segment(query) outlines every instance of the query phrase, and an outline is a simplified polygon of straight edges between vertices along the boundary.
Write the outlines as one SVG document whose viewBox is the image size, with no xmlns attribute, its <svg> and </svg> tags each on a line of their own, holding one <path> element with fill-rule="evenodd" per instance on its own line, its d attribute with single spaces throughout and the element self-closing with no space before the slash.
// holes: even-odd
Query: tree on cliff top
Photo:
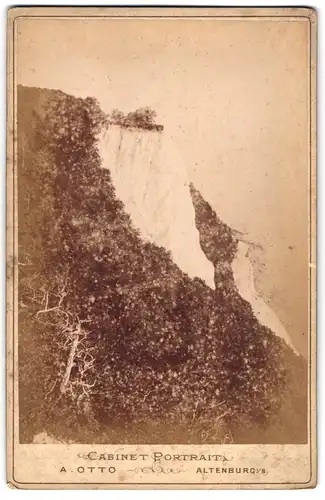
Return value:
<svg viewBox="0 0 325 500">
<path fill-rule="evenodd" d="M 156 112 L 148 107 L 142 107 L 133 112 L 129 113 L 126 118 L 126 122 L 140 128 L 146 128 L 146 127 L 154 125 L 157 114 Z"/>
<path fill-rule="evenodd" d="M 131 112 L 126 115 L 121 111 L 117 109 L 113 110 L 110 117 L 113 124 L 115 124 L 125 128 L 132 127 L 140 129 L 153 130 L 163 130 L 163 126 L 155 123 L 157 117 L 157 113 L 149 107 L 141 107 L 136 110 Z"/>
</svg>

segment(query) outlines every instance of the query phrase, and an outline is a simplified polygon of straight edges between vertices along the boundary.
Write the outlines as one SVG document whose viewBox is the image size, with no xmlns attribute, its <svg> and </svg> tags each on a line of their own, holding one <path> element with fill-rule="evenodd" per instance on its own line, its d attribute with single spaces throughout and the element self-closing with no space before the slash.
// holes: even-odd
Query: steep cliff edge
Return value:
<svg viewBox="0 0 325 500">
<path fill-rule="evenodd" d="M 200 245 L 207 258 L 213 263 L 215 271 L 215 299 L 219 304 L 221 308 L 229 309 L 236 308 L 238 320 L 242 319 L 240 328 L 234 330 L 234 342 L 240 346 L 243 351 L 257 342 L 258 334 L 263 334 L 263 343 L 267 349 L 274 340 L 274 335 L 279 338 L 275 341 L 282 343 L 282 351 L 276 355 L 277 362 L 282 366 L 285 381 L 283 387 L 282 403 L 279 407 L 279 413 L 271 419 L 269 427 L 265 429 L 262 435 L 266 441 L 273 438 L 281 428 L 285 435 L 289 435 L 292 431 L 297 434 L 306 432 L 305 422 L 307 406 L 307 367 L 305 361 L 296 350 L 289 335 L 272 309 L 258 295 L 255 289 L 253 269 L 249 257 L 251 247 L 256 245 L 252 242 L 247 237 L 223 223 L 209 204 L 204 199 L 199 191 L 190 183 L 190 192 L 195 212 L 195 221 L 200 237 Z M 238 439 L 243 442 L 250 442 L 260 431 L 256 429 L 246 428 L 239 423 Z M 264 337 L 265 327 L 267 331 L 272 332 L 273 339 Z"/>
<path fill-rule="evenodd" d="M 290 336 L 274 312 L 258 294 L 255 288 L 253 268 L 249 256 L 252 246 L 257 247 L 254 243 L 249 241 L 248 237 L 224 224 L 192 183 L 190 185 L 190 192 L 195 212 L 195 221 L 200 237 L 200 244 L 204 253 L 214 266 L 216 293 L 219 298 L 230 300 L 231 295 L 238 294 L 252 307 L 252 312 L 261 325 L 268 327 L 271 331 L 291 347 L 295 354 L 299 355 L 292 343 Z"/>
<path fill-rule="evenodd" d="M 128 129 L 112 126 L 99 135 L 99 150 L 102 166 L 110 171 L 117 197 L 123 202 L 126 212 L 131 216 L 134 227 L 138 229 L 142 238 L 166 249 L 171 252 L 173 261 L 178 265 L 180 269 L 192 278 L 197 277 L 205 281 L 210 287 L 214 289 L 214 271 L 213 266 L 201 250 L 199 242 L 199 235 L 195 226 L 195 216 L 189 193 L 189 183 L 186 170 L 171 138 L 166 133 L 154 132 L 138 128 Z"/>
<path fill-rule="evenodd" d="M 187 260 L 183 249 L 177 266 L 174 247 L 157 237 L 155 218 L 145 219 L 137 203 L 138 219 L 126 209 L 137 198 L 138 188 L 127 198 L 131 179 L 118 174 L 117 168 L 131 168 L 131 163 L 118 161 L 114 145 L 104 163 L 98 139 L 103 130 L 105 117 L 94 99 L 77 99 L 61 92 L 18 87 L 18 104 L 19 308 L 20 440 L 31 443 L 35 434 L 46 432 L 60 440 L 72 440 L 76 442 L 145 443 L 162 443 L 279 442 L 305 442 L 307 429 L 306 414 L 306 391 L 307 369 L 302 360 L 268 329 L 260 325 L 247 302 L 241 298 L 224 275 L 214 291 L 205 281 L 205 275 L 182 267 Z M 226 261 L 237 247 L 221 223 L 214 246 Z M 194 209 L 187 206 L 183 242 L 203 239 L 194 226 Z M 148 146 L 132 164 L 143 173 L 148 171 Z M 211 269 L 212 261 L 196 246 L 196 251 L 207 270 Z M 128 130 L 125 150 L 129 152 L 134 136 Z M 119 137 L 114 127 L 105 132 L 113 138 Z M 149 214 L 156 201 L 151 195 L 151 202 L 146 205 Z M 181 220 L 176 218 L 176 228 L 182 233 Z M 179 186 L 172 191 L 174 200 L 181 190 Z M 225 266 L 218 266 L 218 272 L 228 272 Z M 169 206 L 166 218 L 171 214 Z"/>
</svg>

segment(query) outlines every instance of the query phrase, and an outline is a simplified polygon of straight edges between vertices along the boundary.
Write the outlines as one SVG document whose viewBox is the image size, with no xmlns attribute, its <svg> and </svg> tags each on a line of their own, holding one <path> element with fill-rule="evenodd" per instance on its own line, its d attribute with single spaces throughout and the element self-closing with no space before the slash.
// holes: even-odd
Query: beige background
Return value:
<svg viewBox="0 0 325 500">
<path fill-rule="evenodd" d="M 289 332 L 297 349 L 307 357 L 308 261 L 308 98 L 308 18 L 235 20 L 227 19 L 178 20 L 118 19 L 20 19 L 18 23 L 17 43 L 17 82 L 25 85 L 60 89 L 76 96 L 95 96 L 107 113 L 115 107 L 128 111 L 147 104 L 157 111 L 159 120 L 173 137 L 188 170 L 189 176 L 225 222 L 242 231 L 247 232 L 267 249 L 256 269 L 258 289 L 275 310 Z"/>
<path fill-rule="evenodd" d="M 141 484 L 152 483 L 153 486 L 160 483 L 180 484 L 197 483 L 203 486 L 222 484 L 228 485 L 239 483 L 259 487 L 266 483 L 287 483 L 288 487 L 298 481 L 303 488 L 311 479 L 310 450 L 308 445 L 270 445 L 266 446 L 248 445 L 241 446 L 225 445 L 221 446 L 185 445 L 162 446 L 68 445 L 49 444 L 29 445 L 19 445 L 15 457 L 14 479 L 19 483 L 76 483 L 81 482 L 91 484 L 98 482 L 117 483 L 127 486 L 127 483 L 137 483 Z M 223 454 L 229 461 L 175 461 L 163 458 L 155 463 L 153 457 L 155 452 L 166 454 Z M 136 460 L 90 460 L 82 457 L 90 453 L 92 457 L 102 454 L 136 454 Z M 241 472 L 217 473 L 216 468 L 228 468 L 241 469 L 245 467 L 256 470 L 245 474 Z M 108 473 L 106 468 L 102 473 L 99 467 L 111 467 L 115 467 L 116 472 Z M 138 455 L 142 453 L 149 456 L 143 460 Z M 84 472 L 78 472 L 78 467 L 85 467 Z M 63 466 L 67 472 L 59 472 Z M 266 473 L 256 471 L 264 468 Z M 95 467 L 92 472 L 86 467 Z M 213 468 L 213 472 L 208 471 Z"/>
<path fill-rule="evenodd" d="M 223 16 L 232 15 L 257 15 L 262 14 L 275 16 L 279 15 L 296 16 L 285 22 L 275 19 L 266 21 L 256 18 L 254 24 L 250 24 L 250 31 L 241 23 L 248 38 L 245 43 L 246 48 L 250 47 L 254 39 L 256 53 L 252 50 L 249 57 L 247 50 L 245 54 L 245 58 L 239 57 L 232 63 L 232 77 L 227 82 L 225 67 L 218 74 L 218 81 L 214 79 L 214 87 L 222 82 L 225 95 L 219 97 L 218 120 L 213 118 L 213 127 L 201 114 L 200 125 L 200 134 L 194 133 L 195 126 L 191 120 L 191 108 L 208 109 L 215 117 L 216 112 L 206 97 L 206 107 L 199 106 L 199 99 L 203 98 L 203 91 L 200 95 L 194 92 L 194 97 L 190 104 L 189 98 L 183 101 L 188 92 L 183 89 L 189 86 L 190 81 L 196 81 L 202 87 L 208 87 L 207 80 L 200 77 L 198 71 L 196 78 L 192 69 L 192 79 L 184 84 L 180 93 L 176 95 L 176 87 L 169 88 L 164 84 L 164 80 L 172 78 L 171 74 L 166 74 L 157 67 L 155 74 L 160 82 L 156 89 L 161 88 L 162 102 L 161 106 L 156 108 L 163 120 L 164 113 L 175 120 L 174 127 L 180 149 L 185 157 L 195 161 L 189 167 L 195 172 L 194 166 L 196 162 L 195 158 L 199 155 L 200 161 L 196 171 L 214 171 L 215 181 L 211 175 L 209 185 L 200 186 L 206 197 L 214 195 L 213 204 L 223 218 L 230 223 L 231 216 L 240 224 L 250 224 L 248 231 L 258 230 L 259 240 L 268 239 L 269 228 L 275 227 L 272 237 L 276 234 L 277 247 L 274 251 L 273 259 L 269 257 L 269 264 L 273 264 L 273 269 L 269 267 L 269 280 L 264 276 L 265 287 L 276 290 L 289 301 L 284 308 L 278 305 L 282 317 L 288 315 L 287 324 L 298 325 L 304 323 L 305 313 L 294 304 L 302 305 L 306 302 L 298 292 L 298 276 L 304 276 L 305 252 L 301 243 L 298 249 L 299 259 L 285 258 L 282 249 L 286 246 L 288 241 L 294 236 L 296 242 L 302 242 L 307 247 L 306 229 L 307 223 L 304 218 L 307 213 L 307 181 L 305 189 L 305 181 L 307 174 L 307 148 L 311 147 L 313 177 L 312 182 L 312 222 L 315 223 L 315 139 L 316 135 L 315 108 L 315 66 L 309 70 L 306 66 L 307 62 L 307 28 L 309 21 L 312 28 L 311 49 L 312 57 L 315 65 L 316 33 L 316 13 L 309 9 L 280 9 L 226 9 L 220 10 L 208 9 L 196 10 L 197 15 L 214 15 L 218 13 Z M 103 28 L 100 36 L 98 30 L 98 22 L 90 37 L 89 30 L 85 31 L 79 22 L 80 30 L 65 29 L 65 37 L 62 32 L 62 20 L 46 22 L 46 28 L 43 24 L 46 20 L 28 21 L 20 19 L 15 21 L 18 26 L 19 51 L 15 51 L 15 56 L 19 52 L 18 63 L 18 82 L 27 85 L 33 85 L 56 88 L 79 95 L 94 95 L 99 99 L 104 109 L 118 106 L 118 95 L 129 111 L 127 96 L 131 99 L 130 82 L 134 85 L 141 77 L 141 70 L 126 73 L 127 62 L 119 61 L 125 81 L 122 87 L 117 83 L 123 81 L 122 76 L 113 83 L 112 67 L 103 65 L 100 58 L 96 61 L 93 57 L 91 61 L 86 49 L 89 44 L 89 38 L 97 40 L 97 48 L 101 46 L 99 38 L 109 37 L 110 30 Z M 15 152 L 13 148 L 14 141 L 12 134 L 15 122 L 10 113 L 8 119 L 8 166 L 7 189 L 8 210 L 7 216 L 8 293 L 9 301 L 7 308 L 7 329 L 9 333 L 7 347 L 7 376 L 8 398 L 7 402 L 8 424 L 8 432 L 7 479 L 11 487 L 26 488 L 42 488 L 42 485 L 17 484 L 14 476 L 18 474 L 20 479 L 30 480 L 34 478 L 32 470 L 37 470 L 44 480 L 54 479 L 57 473 L 57 468 L 63 460 L 71 461 L 72 468 L 79 465 L 74 453 L 79 451 L 86 452 L 88 447 L 76 445 L 69 446 L 61 445 L 28 445 L 28 449 L 23 445 L 19 445 L 17 440 L 18 432 L 18 384 L 17 377 L 13 377 L 17 372 L 17 358 L 14 353 L 17 348 L 17 337 L 11 334 L 16 323 L 15 305 L 17 301 L 17 282 L 13 280 L 12 269 L 18 267 L 13 257 L 18 253 L 13 240 L 14 230 L 14 215 L 17 216 L 16 206 L 11 203 L 15 196 L 15 186 L 12 182 L 15 174 Z M 316 458 L 316 444 L 314 431 L 310 438 L 312 449 L 302 446 L 289 447 L 285 446 L 231 446 L 230 452 L 235 457 L 236 463 L 241 456 L 253 456 L 251 463 L 258 459 L 259 464 L 261 458 L 270 464 L 271 470 L 267 485 L 239 485 L 235 482 L 233 487 L 242 489 L 266 487 L 279 488 L 304 487 L 300 483 L 302 478 L 307 479 L 310 471 L 307 462 L 312 459 L 313 467 L 310 481 L 305 487 L 313 487 L 316 482 L 315 470 Z M 68 13 L 73 14 L 89 15 L 91 10 L 79 8 L 64 10 L 57 8 L 14 9 L 9 12 L 9 29 L 8 46 L 9 50 L 8 71 L 8 93 L 9 109 L 12 109 L 14 95 L 13 88 L 13 45 L 12 30 L 14 18 L 20 15 L 64 15 Z M 315 430 L 315 379 L 316 375 L 315 354 L 316 350 L 315 335 L 315 271 L 313 267 L 311 290 L 312 321 L 311 354 L 312 368 L 311 375 L 313 383 L 311 389 L 311 429 Z M 307 128 L 307 77 L 311 74 L 312 93 L 311 126 L 311 137 L 312 143 L 308 145 Z M 133 96 L 136 100 L 135 108 L 142 104 L 140 96 L 144 99 L 143 103 L 154 106 L 154 102 L 148 102 L 149 92 L 148 85 L 144 94 L 139 86 Z M 101 47 L 102 57 L 108 57 L 111 53 L 111 62 L 114 54 L 116 63 L 118 48 L 112 43 L 107 43 Z M 237 44 L 237 51 L 241 51 L 245 41 L 240 35 L 241 30 L 237 29 L 239 25 L 232 22 L 233 26 L 232 30 Z M 135 47 L 135 40 L 129 40 L 128 31 L 117 30 L 114 36 L 124 40 L 124 46 Z M 204 52 L 202 40 L 207 36 L 212 36 L 211 30 L 196 31 L 197 27 L 186 43 L 193 43 L 195 33 L 201 33 L 199 47 Z M 255 180 L 257 166 L 264 173 L 256 186 L 252 185 L 253 179 L 244 174 L 245 169 L 254 173 Z M 189 9 L 169 9 L 170 14 L 194 15 L 193 10 Z M 76 483 L 68 485 L 45 485 L 46 488 L 78 488 L 79 478 L 75 478 Z M 268 46 L 273 58 L 269 63 L 264 58 L 265 51 L 259 51 L 261 47 Z M 108 77 L 105 83 L 95 76 L 104 73 L 110 73 L 111 83 L 108 87 Z M 212 155 L 212 150 L 216 151 L 213 156 L 219 168 L 209 166 L 208 153 Z M 128 15 L 132 11 L 134 16 L 140 14 L 134 8 L 127 11 L 114 10 L 121 15 Z M 226 52 L 226 46 L 234 45 L 230 37 L 225 36 L 222 50 Z M 92 9 L 92 12 L 102 16 L 107 15 L 108 11 L 104 9 Z M 211 144 L 209 151 L 205 150 L 206 161 L 202 155 L 203 150 L 199 144 Z M 285 28 L 287 34 L 281 42 L 276 33 Z M 168 106 L 177 98 L 178 100 L 173 110 L 174 115 L 170 115 Z M 181 31 L 181 24 L 178 20 L 174 33 L 174 37 L 180 36 L 177 30 Z M 198 46 L 196 51 L 188 51 L 188 58 L 193 60 L 198 51 Z M 315 255 L 315 231 L 313 226 L 312 231 L 313 255 Z M 231 190 L 227 192 L 223 186 L 228 186 L 227 175 L 229 171 L 228 177 L 232 182 Z M 200 482 L 197 487 L 211 489 L 200 477 Z M 273 168 L 275 156 L 283 168 Z M 277 182 L 267 183 L 266 179 L 270 176 L 275 176 Z M 209 50 L 222 52 L 220 47 L 210 45 Z M 262 112 L 263 121 L 256 120 L 259 108 Z M 109 484 L 96 486 L 89 484 L 88 488 L 110 487 Z M 148 14 L 157 15 L 158 9 L 148 9 Z M 235 168 L 236 178 L 242 182 L 233 183 L 233 172 Z M 285 277 L 292 275 L 295 279 L 293 285 Z M 281 72 L 273 73 L 272 68 L 280 66 Z M 291 217 L 296 211 L 300 206 L 300 216 Z M 91 89 L 99 85 L 102 89 L 97 93 Z M 281 269 L 285 269 L 288 264 L 290 269 L 283 276 Z M 279 207 L 288 207 L 289 216 L 283 211 Z M 241 169 L 237 167 L 237 158 L 241 157 Z M 267 95 L 270 100 L 264 100 L 263 95 L 268 87 Z M 279 42 L 282 47 L 282 57 L 277 49 Z M 167 50 L 162 41 L 160 47 L 161 52 Z M 251 71 L 246 70 L 245 60 L 250 64 Z M 271 484 L 276 480 L 284 481 L 281 485 Z M 258 64 L 254 65 L 254 59 L 259 52 Z M 204 94 L 211 95 L 212 90 L 206 88 Z M 234 91 L 230 96 L 228 90 L 232 84 Z M 255 196 L 246 196 L 249 191 L 255 192 Z M 220 29 L 214 32 L 213 36 L 217 37 L 217 33 L 223 33 Z M 284 52 L 292 55 L 289 59 L 284 57 Z M 260 210 L 268 215 L 266 219 L 260 214 Z M 213 58 L 213 64 L 218 66 L 218 59 Z M 268 206 L 273 208 L 277 206 L 278 210 L 267 210 Z M 296 485 L 286 483 L 292 478 Z M 263 25 L 263 35 L 257 23 Z M 289 32 L 297 35 L 293 38 L 289 38 Z M 261 87 L 262 81 L 267 81 L 267 86 Z M 218 161 L 217 151 L 224 162 Z M 258 42 L 253 36 L 259 32 Z M 285 86 L 284 82 L 291 82 L 292 86 Z M 33 46 L 39 56 L 33 55 Z M 179 59 L 177 64 L 185 64 L 183 60 Z M 165 483 L 164 488 L 175 487 Z M 15 301 L 10 300 L 13 290 Z M 267 38 L 269 33 L 273 33 L 273 38 Z M 196 453 L 195 447 L 191 447 L 191 452 Z M 163 451 L 171 451 L 167 445 Z M 87 485 L 79 485 L 79 488 L 87 488 Z M 228 134 L 231 128 L 233 133 L 233 137 Z M 72 45 L 68 43 L 69 37 L 73 41 Z M 223 203 L 216 204 L 221 197 Z M 251 123 L 251 128 L 246 127 L 247 123 Z M 17 77 L 17 57 L 15 63 Z M 40 23 L 36 30 L 35 22 Z M 264 185 L 263 196 L 260 191 Z M 246 203 L 239 205 L 242 199 Z M 24 30 L 21 23 L 26 23 Z M 142 23 L 141 34 L 144 35 Z M 126 487 L 122 482 L 120 488 Z M 159 30 L 155 29 L 155 33 L 159 34 Z M 89 66 L 81 64 L 81 60 Z M 180 102 L 188 103 L 180 106 Z M 233 145 L 237 143 L 237 151 Z M 285 289 L 285 285 L 289 290 L 289 294 Z M 145 487 L 138 484 L 139 489 Z M 294 76 L 300 77 L 299 82 Z M 277 274 L 273 271 L 278 267 Z M 288 185 L 287 179 L 292 179 Z M 220 484 L 216 488 L 223 488 Z M 251 108 L 254 102 L 256 107 Z M 251 138 L 248 144 L 247 137 Z M 303 270 L 297 273 L 300 267 Z M 13 456 L 13 447 L 16 452 Z M 303 344 L 302 334 L 300 340 Z M 144 63 L 146 58 L 141 58 Z M 155 480 L 151 475 L 150 480 Z M 230 72 L 230 64 L 227 71 Z M 266 164 L 268 168 L 265 174 Z M 255 212 L 258 205 L 258 213 Z M 239 229 L 245 229 L 242 225 Z M 231 22 L 227 21 L 228 27 Z M 176 50 L 174 45 L 174 55 Z M 272 284 L 267 285 L 268 281 Z"/>
</svg>

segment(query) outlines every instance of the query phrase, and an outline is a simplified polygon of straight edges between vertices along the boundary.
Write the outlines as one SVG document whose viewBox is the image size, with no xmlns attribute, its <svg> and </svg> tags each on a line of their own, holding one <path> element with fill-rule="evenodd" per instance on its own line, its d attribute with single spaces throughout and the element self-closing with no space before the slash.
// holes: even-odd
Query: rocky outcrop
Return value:
<svg viewBox="0 0 325 500">
<path fill-rule="evenodd" d="M 201 248 L 208 259 L 213 263 L 215 270 L 215 276 L 216 300 L 229 300 L 238 293 L 251 307 L 253 314 L 260 324 L 270 329 L 275 335 L 284 340 L 287 345 L 291 347 L 295 354 L 299 356 L 288 333 L 273 310 L 258 294 L 255 288 L 253 267 L 249 257 L 252 246 L 258 246 L 249 240 L 249 238 L 238 231 L 232 229 L 223 223 L 211 207 L 203 198 L 199 191 L 191 183 L 190 191 L 195 211 L 195 220 L 199 232 Z"/>
</svg>

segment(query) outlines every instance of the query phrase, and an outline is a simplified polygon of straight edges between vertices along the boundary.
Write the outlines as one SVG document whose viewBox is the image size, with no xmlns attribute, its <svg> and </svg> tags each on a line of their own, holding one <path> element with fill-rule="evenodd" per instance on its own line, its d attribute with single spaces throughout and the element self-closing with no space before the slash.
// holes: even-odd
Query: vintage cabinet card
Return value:
<svg viewBox="0 0 325 500">
<path fill-rule="evenodd" d="M 316 13 L 308 8 L 42 8 L 11 8 L 8 21 L 8 209 L 7 213 L 8 281 L 7 349 L 8 395 L 8 484 L 17 488 L 308 488 L 316 485 L 315 190 L 315 111 Z"/>
</svg>

